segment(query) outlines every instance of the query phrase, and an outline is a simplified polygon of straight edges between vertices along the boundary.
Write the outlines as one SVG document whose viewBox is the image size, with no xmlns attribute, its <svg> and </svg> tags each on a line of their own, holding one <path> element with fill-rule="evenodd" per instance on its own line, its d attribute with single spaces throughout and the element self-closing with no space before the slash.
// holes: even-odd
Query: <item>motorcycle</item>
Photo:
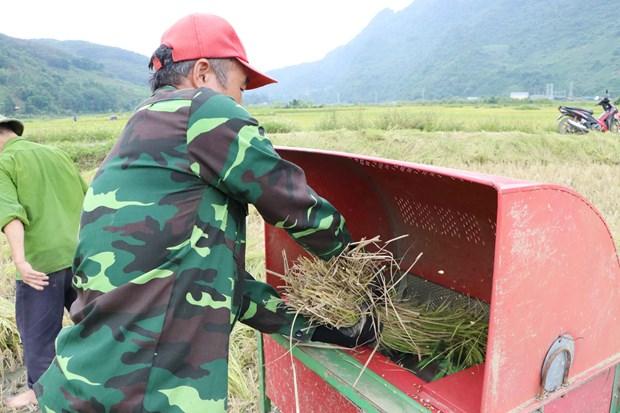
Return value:
<svg viewBox="0 0 620 413">
<path fill-rule="evenodd" d="M 592 130 L 604 132 L 619 132 L 620 126 L 620 114 L 617 107 L 612 103 L 607 95 L 596 104 L 602 107 L 604 111 L 598 119 L 593 116 L 593 111 L 587 109 L 565 106 L 560 106 L 558 109 L 561 114 L 558 118 L 558 131 L 563 134 L 570 133 L 575 133 L 584 134 Z"/>
</svg>

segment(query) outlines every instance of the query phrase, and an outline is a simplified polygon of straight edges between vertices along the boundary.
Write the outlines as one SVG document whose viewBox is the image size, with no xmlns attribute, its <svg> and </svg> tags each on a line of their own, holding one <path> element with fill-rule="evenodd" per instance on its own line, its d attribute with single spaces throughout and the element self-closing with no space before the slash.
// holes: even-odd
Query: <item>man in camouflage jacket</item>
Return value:
<svg viewBox="0 0 620 413">
<path fill-rule="evenodd" d="M 252 203 L 267 222 L 285 229 L 304 248 L 325 260 L 341 252 L 350 239 L 343 218 L 332 205 L 308 187 L 302 169 L 280 158 L 256 121 L 239 104 L 243 90 L 258 87 L 274 81 L 251 68 L 235 32 L 225 20 L 211 15 L 190 15 L 172 26 L 162 37 L 162 44 L 152 57 L 154 94 L 130 118 L 118 142 L 104 161 L 87 192 L 82 213 L 80 235 L 74 266 L 78 298 L 72 309 L 73 326 L 63 329 L 57 341 L 57 357 L 35 387 L 42 412 L 224 412 L 226 408 L 229 335 L 236 320 L 268 333 L 279 332 L 305 341 L 313 334 L 301 318 L 294 323 L 274 289 L 253 279 L 244 269 L 247 207 Z"/>
</svg>

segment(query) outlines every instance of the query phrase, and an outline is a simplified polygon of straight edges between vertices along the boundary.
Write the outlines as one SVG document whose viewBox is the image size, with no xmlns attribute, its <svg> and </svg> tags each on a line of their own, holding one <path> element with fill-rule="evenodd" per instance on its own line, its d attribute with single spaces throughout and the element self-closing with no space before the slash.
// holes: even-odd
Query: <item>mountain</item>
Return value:
<svg viewBox="0 0 620 413">
<path fill-rule="evenodd" d="M 149 95 L 148 84 L 147 57 L 116 48 L 97 45 L 79 41 L 59 41 L 46 39 L 32 40 L 17 39 L 0 34 L 0 113 L 12 114 L 18 106 L 18 113 L 31 114 L 48 114 L 123 111 L 131 110 L 143 99 Z"/>
<path fill-rule="evenodd" d="M 124 80 L 141 86 L 148 84 L 148 72 L 147 68 L 149 59 L 145 56 L 119 48 L 99 45 L 83 41 L 72 40 L 66 41 L 60 41 L 52 39 L 38 39 L 33 41 L 41 44 L 48 45 L 85 59 L 91 60 L 101 64 L 103 71 L 114 78 Z"/>
<path fill-rule="evenodd" d="M 363 31 L 348 44 L 332 51 L 320 61 L 288 67 L 270 72 L 280 83 L 260 90 L 261 96 L 270 100 L 288 101 L 293 98 L 318 102 L 368 102 L 478 96 L 507 96 L 512 91 L 545 92 L 547 84 L 553 83 L 555 91 L 568 93 L 571 86 L 574 96 L 601 95 L 607 89 L 620 95 L 620 25 L 608 17 L 617 4 L 617 0 L 598 0 L 584 3 L 580 0 L 417 0 L 399 12 L 385 10 L 378 14 Z"/>
</svg>

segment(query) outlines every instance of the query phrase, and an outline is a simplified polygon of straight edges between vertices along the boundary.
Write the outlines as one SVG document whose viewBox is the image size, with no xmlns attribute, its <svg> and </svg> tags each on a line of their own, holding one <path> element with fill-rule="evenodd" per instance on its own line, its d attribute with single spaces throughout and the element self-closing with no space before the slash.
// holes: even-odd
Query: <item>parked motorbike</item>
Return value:
<svg viewBox="0 0 620 413">
<path fill-rule="evenodd" d="M 620 128 L 620 114 L 617 107 L 611 101 L 607 95 L 596 104 L 602 107 L 604 111 L 598 119 L 593 116 L 593 111 L 587 109 L 565 106 L 560 106 L 558 109 L 561 114 L 558 118 L 558 131 L 561 133 L 578 133 L 580 134 L 587 133 L 591 130 L 606 132 L 608 131 L 617 133 Z"/>
</svg>

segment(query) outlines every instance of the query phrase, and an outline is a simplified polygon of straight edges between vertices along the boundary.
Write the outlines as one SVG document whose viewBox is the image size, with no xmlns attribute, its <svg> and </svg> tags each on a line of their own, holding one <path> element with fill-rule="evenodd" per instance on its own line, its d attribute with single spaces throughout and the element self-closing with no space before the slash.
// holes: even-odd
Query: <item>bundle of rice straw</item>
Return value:
<svg viewBox="0 0 620 413">
<path fill-rule="evenodd" d="M 415 296 L 415 287 L 413 297 L 402 297 L 402 283 L 417 261 L 405 271 L 401 270 L 400 263 L 386 247 L 403 236 L 383 243 L 376 237 L 351 244 L 349 249 L 328 261 L 313 258 L 301 257 L 289 268 L 285 266 L 285 275 L 276 274 L 287 282 L 283 288 L 288 306 L 310 319 L 310 323 L 334 326 L 338 328 L 355 325 L 361 317 L 371 315 L 377 319 L 382 328 L 378 340 L 382 349 L 416 355 L 421 362 L 421 368 L 434 362 L 439 363 L 445 374 L 461 370 L 484 361 L 488 324 L 488 307 L 477 300 L 465 298 L 457 293 L 443 297 L 439 303 Z"/>
<path fill-rule="evenodd" d="M 0 378 L 6 370 L 12 370 L 20 364 L 22 357 L 22 349 L 20 344 L 20 340 L 15 321 L 14 307 L 11 302 L 7 299 L 0 297 Z"/>
<path fill-rule="evenodd" d="M 300 257 L 291 268 L 285 268 L 285 274 L 274 274 L 285 280 L 287 284 L 283 287 L 288 305 L 309 319 L 310 323 L 333 326 L 337 328 L 354 326 L 365 315 L 371 315 L 375 305 L 373 292 L 385 285 L 384 279 L 391 279 L 400 269 L 398 263 L 385 247 L 388 243 L 380 244 L 379 237 L 368 240 L 364 240 L 350 244 L 349 248 L 339 255 L 326 261 L 316 258 Z M 376 252 L 368 252 L 371 248 Z"/>
<path fill-rule="evenodd" d="M 453 302 L 445 301 L 437 305 L 430 302 L 424 302 L 409 299 L 407 300 L 389 300 L 377 309 L 383 327 L 379 340 L 383 348 L 416 355 L 421 362 L 419 367 L 423 368 L 436 361 L 440 366 L 440 373 L 436 378 L 476 365 L 484 361 L 488 327 L 488 307 L 473 298 L 467 302 L 460 300 Z"/>
</svg>

